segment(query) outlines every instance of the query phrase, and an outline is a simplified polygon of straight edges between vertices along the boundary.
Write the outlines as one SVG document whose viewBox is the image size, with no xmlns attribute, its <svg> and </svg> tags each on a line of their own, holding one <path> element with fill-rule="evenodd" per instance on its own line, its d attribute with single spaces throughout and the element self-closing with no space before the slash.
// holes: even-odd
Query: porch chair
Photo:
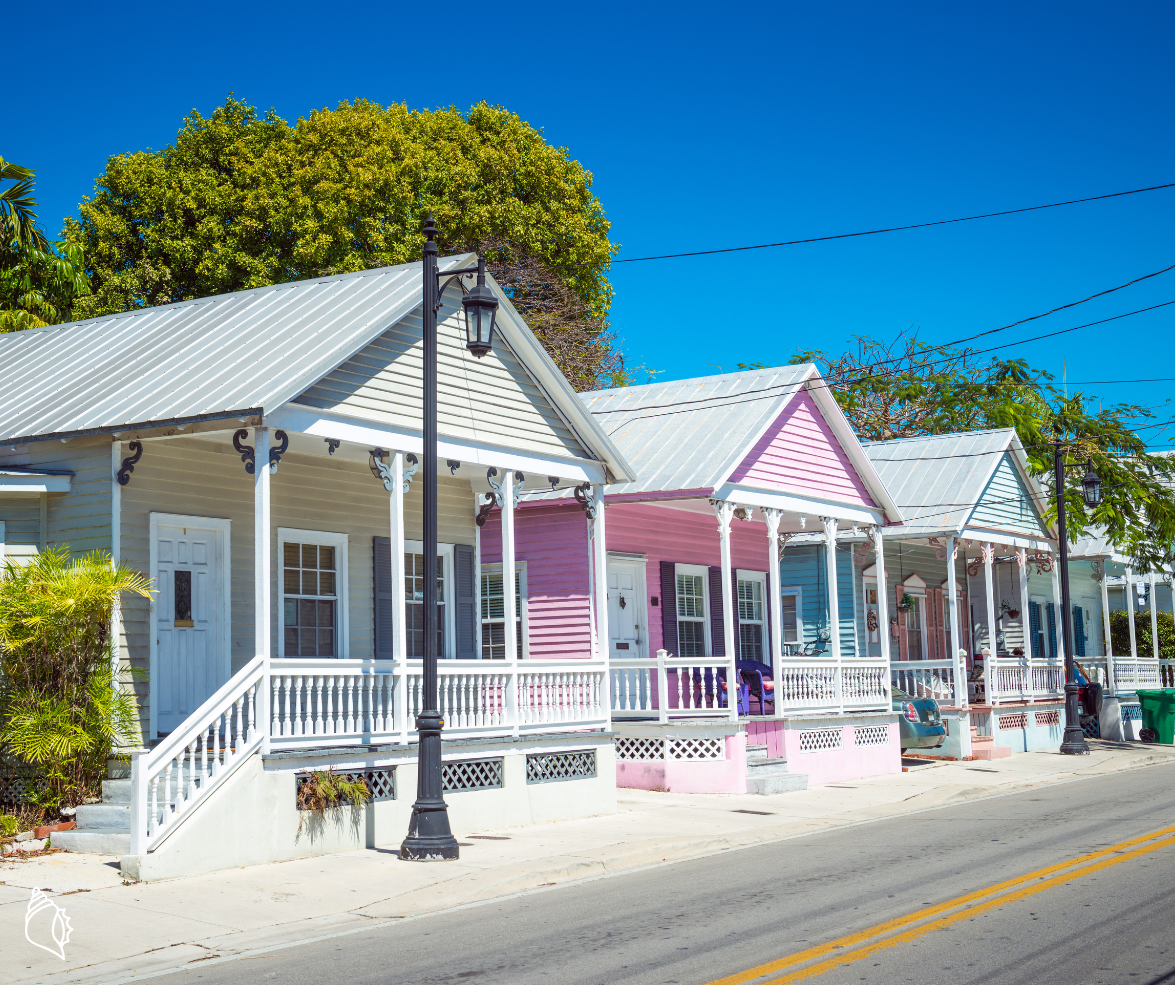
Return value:
<svg viewBox="0 0 1175 985">
<path fill-rule="evenodd" d="M 749 700 L 753 695 L 759 702 L 759 714 L 767 715 L 766 703 L 775 704 L 775 683 L 772 677 L 772 668 L 763 662 L 752 660 L 740 660 L 735 663 L 740 676 L 739 694 L 739 713 L 750 715 Z"/>
</svg>

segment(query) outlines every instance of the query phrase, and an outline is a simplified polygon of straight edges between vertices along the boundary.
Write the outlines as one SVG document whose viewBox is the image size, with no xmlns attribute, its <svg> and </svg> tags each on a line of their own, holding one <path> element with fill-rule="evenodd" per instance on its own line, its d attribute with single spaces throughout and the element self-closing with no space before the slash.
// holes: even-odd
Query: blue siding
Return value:
<svg viewBox="0 0 1175 985">
<path fill-rule="evenodd" d="M 804 643 L 814 642 L 818 631 L 829 629 L 828 592 L 825 547 L 818 545 L 788 546 L 780 566 L 781 586 L 800 586 L 804 636 Z M 837 584 L 842 655 L 846 657 L 855 656 L 857 651 L 854 619 L 853 564 L 849 545 L 837 545 Z"/>
<path fill-rule="evenodd" d="M 986 527 L 1017 532 L 1032 536 L 1047 536 L 1047 532 L 1037 516 L 1035 506 L 1009 455 L 1005 453 L 983 492 L 968 522 Z"/>
</svg>

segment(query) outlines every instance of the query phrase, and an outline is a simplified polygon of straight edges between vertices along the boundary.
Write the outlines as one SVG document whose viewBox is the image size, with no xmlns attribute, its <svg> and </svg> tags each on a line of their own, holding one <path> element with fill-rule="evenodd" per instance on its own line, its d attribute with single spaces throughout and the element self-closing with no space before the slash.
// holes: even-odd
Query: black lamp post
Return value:
<svg viewBox="0 0 1175 985">
<path fill-rule="evenodd" d="M 1071 611 L 1065 507 L 1065 488 L 1061 444 L 1059 438 L 1054 443 L 1054 481 L 1057 500 L 1058 534 L 1060 546 L 1060 572 L 1062 603 L 1062 635 L 1065 654 L 1065 696 L 1066 718 L 1064 736 L 1059 750 L 1064 754 L 1071 755 L 1089 754 L 1089 749 L 1080 723 L 1079 686 L 1075 680 L 1073 643 L 1070 627 Z M 1101 501 L 1101 481 L 1094 471 L 1091 462 L 1082 483 L 1083 499 L 1088 507 L 1096 507 Z"/>
<path fill-rule="evenodd" d="M 418 735 L 418 790 L 407 836 L 400 847 L 401 860 L 446 860 L 459 858 L 459 846 L 450 829 L 442 785 L 441 733 L 444 723 L 438 709 L 437 664 L 438 655 L 437 594 L 437 440 L 437 315 L 441 302 L 440 275 L 437 268 L 436 226 L 430 214 L 424 226 L 426 241 L 423 253 L 423 346 L 424 350 L 422 479 L 423 485 L 423 570 L 424 588 L 423 611 L 423 709 L 416 719 Z M 444 272 L 444 276 L 458 278 L 469 273 L 477 273 L 477 286 L 463 298 L 466 318 L 467 348 L 480 359 L 491 350 L 498 301 L 485 284 L 485 261 L 480 259 L 476 268 Z"/>
</svg>

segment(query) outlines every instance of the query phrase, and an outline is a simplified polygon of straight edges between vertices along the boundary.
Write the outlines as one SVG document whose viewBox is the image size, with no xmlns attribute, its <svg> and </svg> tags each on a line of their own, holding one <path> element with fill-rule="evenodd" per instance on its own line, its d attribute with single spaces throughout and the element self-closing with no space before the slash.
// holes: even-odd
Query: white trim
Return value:
<svg viewBox="0 0 1175 985">
<path fill-rule="evenodd" d="M 287 658 L 284 649 L 284 614 L 285 610 L 284 547 L 285 542 L 309 543 L 319 546 L 331 546 L 336 548 L 336 599 L 337 603 L 336 624 L 336 658 L 349 658 L 349 632 L 350 610 L 347 575 L 349 564 L 348 535 L 336 532 L 314 531 L 297 528 L 279 527 L 277 531 L 277 599 L 277 658 Z"/>
<path fill-rule="evenodd" d="M 853 521 L 863 524 L 885 523 L 885 514 L 880 508 L 863 506 L 747 486 L 742 484 L 724 483 L 714 490 L 711 498 L 737 503 L 745 506 L 777 508 L 789 513 L 805 514 L 811 517 L 830 516 L 840 520 Z"/>
<path fill-rule="evenodd" d="M 519 613 L 518 618 L 521 635 L 521 659 L 529 659 L 528 600 L 527 562 L 516 560 L 514 565 L 517 576 L 517 589 L 520 594 L 518 600 Z M 502 562 L 493 562 L 481 565 L 477 586 L 478 596 L 478 606 L 476 612 L 476 619 L 480 641 L 483 622 L 480 601 L 480 578 L 486 575 L 502 574 Z M 482 650 L 479 645 L 476 659 L 483 659 Z M 484 620 L 491 623 L 497 620 Z"/>
<path fill-rule="evenodd" d="M 608 560 L 643 562 L 648 562 L 648 554 L 611 551 L 606 551 Z"/>
<path fill-rule="evenodd" d="M 438 542 L 437 549 L 438 556 L 444 558 L 443 579 L 445 614 L 444 634 L 446 651 L 439 659 L 456 659 L 455 620 L 456 601 L 455 590 L 454 544 Z M 423 555 L 423 541 L 413 540 L 404 540 L 404 554 Z M 405 627 L 407 624 L 407 605 L 406 582 L 407 572 L 405 568 L 403 593 L 405 612 Z M 405 633 L 405 647 L 407 645 Z"/>
<path fill-rule="evenodd" d="M 5 555 L 6 532 L 5 521 L 0 520 L 0 569 L 4 565 L 6 553 Z M 0 571 L 0 575 L 2 575 L 2 571 Z"/>
<path fill-rule="evenodd" d="M 175 526 L 217 530 L 223 533 L 221 565 L 222 592 L 221 649 L 223 656 L 223 680 L 228 681 L 232 675 L 231 538 L 231 519 L 149 512 L 149 579 L 155 580 L 158 564 L 158 526 Z M 156 592 L 149 601 L 149 707 L 148 740 L 153 739 L 158 733 L 157 721 L 158 701 L 157 695 L 158 643 Z"/>
<path fill-rule="evenodd" d="M 763 611 L 763 619 L 756 622 L 762 627 L 761 644 L 762 653 L 759 662 L 774 666 L 772 659 L 770 640 L 768 608 L 770 601 L 770 595 L 768 589 L 768 574 L 764 572 L 744 569 L 735 569 L 735 576 L 736 588 L 739 581 L 757 582 L 761 587 Z M 740 653 L 739 659 L 747 659 L 741 652 L 741 627 L 744 621 L 740 614 L 738 623 L 740 631 L 739 637 L 735 642 L 736 648 Z M 736 593 L 733 599 L 734 606 L 739 606 L 739 600 Z M 755 624 L 753 621 L 747 624 Z"/>
<path fill-rule="evenodd" d="M 904 592 L 908 592 L 913 595 L 925 595 L 927 584 L 920 576 L 913 572 L 910 576 L 906 576 L 904 580 L 899 583 L 902 587 Z"/>
<path fill-rule="evenodd" d="M 996 546 L 1017 548 L 1022 547 L 1038 551 L 1051 552 L 1057 549 L 1056 543 L 1040 537 L 1033 537 L 1022 534 L 1015 534 L 994 528 L 985 528 L 965 524 L 957 536 L 961 539 L 966 539 L 978 542 L 988 542 Z"/>
<path fill-rule="evenodd" d="M 679 595 L 676 578 L 680 575 L 700 575 L 702 579 L 703 591 L 703 614 L 702 621 L 704 632 L 704 656 L 712 656 L 713 650 L 713 644 L 711 632 L 711 625 L 712 602 L 710 597 L 709 566 L 683 563 L 675 563 L 674 581 L 675 589 L 675 610 L 674 614 L 675 622 L 679 625 L 683 620 L 680 615 L 679 600 Z M 681 647 L 679 634 L 678 645 L 678 652 L 675 656 L 682 656 L 680 652 Z M 687 617 L 684 621 L 696 622 L 695 617 Z"/>
<path fill-rule="evenodd" d="M 380 445 L 419 455 L 423 455 L 423 439 L 418 431 L 291 403 L 266 416 L 267 425 L 318 437 L 335 439 L 364 446 Z M 606 470 L 601 462 L 520 450 L 486 442 L 441 435 L 437 447 L 438 462 L 453 459 L 469 465 L 504 469 L 539 475 L 554 475 L 576 482 L 601 482 Z"/>
<path fill-rule="evenodd" d="M 62 493 L 70 491 L 72 477 L 67 475 L 40 475 L 36 474 L 22 475 L 4 472 L 0 467 L 0 494 L 8 493 L 20 495 L 27 495 L 33 493 Z"/>
</svg>

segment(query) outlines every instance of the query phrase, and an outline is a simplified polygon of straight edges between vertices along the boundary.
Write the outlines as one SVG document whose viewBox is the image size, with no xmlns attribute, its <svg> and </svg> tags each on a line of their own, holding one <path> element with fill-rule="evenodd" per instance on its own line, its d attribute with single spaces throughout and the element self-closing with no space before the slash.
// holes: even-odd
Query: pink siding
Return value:
<svg viewBox="0 0 1175 985">
<path fill-rule="evenodd" d="M 644 554 L 648 557 L 646 572 L 648 598 L 661 597 L 660 562 L 665 561 L 712 566 L 721 564 L 717 516 L 641 504 L 616 504 L 608 506 L 606 516 L 607 546 L 610 551 Z M 766 527 L 762 522 L 742 522 L 732 521 L 731 540 L 733 567 L 760 572 L 768 570 L 768 541 Z M 663 641 L 661 609 L 650 606 L 648 618 L 649 653 L 653 656 Z"/>
<path fill-rule="evenodd" d="M 527 562 L 529 653 L 532 659 L 589 658 L 591 645 L 589 590 L 588 543 L 584 515 L 579 506 L 559 505 L 521 508 L 516 515 L 515 536 L 516 560 Z M 481 532 L 482 563 L 501 562 L 501 534 L 500 511 L 494 510 Z"/>
<path fill-rule="evenodd" d="M 807 494 L 860 505 L 876 506 L 865 485 L 810 394 L 804 392 L 789 404 L 730 477 L 730 481 Z"/>
</svg>

